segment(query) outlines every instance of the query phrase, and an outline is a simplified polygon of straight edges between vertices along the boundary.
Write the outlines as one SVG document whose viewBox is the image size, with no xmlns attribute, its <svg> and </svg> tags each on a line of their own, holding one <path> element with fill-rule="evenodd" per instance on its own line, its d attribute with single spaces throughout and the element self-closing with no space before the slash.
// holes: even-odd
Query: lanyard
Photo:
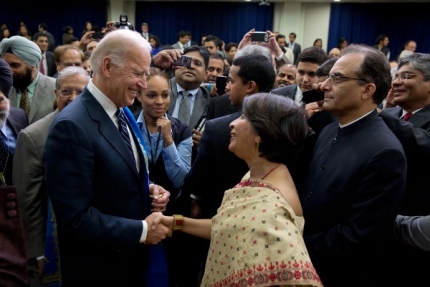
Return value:
<svg viewBox="0 0 430 287">
<path fill-rule="evenodd" d="M 155 147 L 155 151 L 153 150 L 152 146 L 152 137 L 150 133 L 145 119 L 144 118 L 147 134 L 147 135 L 149 143 L 151 156 L 150 165 L 150 167 L 154 167 L 155 165 L 157 154 L 158 149 L 161 139 L 161 129 L 158 129 L 158 135 Z"/>
</svg>

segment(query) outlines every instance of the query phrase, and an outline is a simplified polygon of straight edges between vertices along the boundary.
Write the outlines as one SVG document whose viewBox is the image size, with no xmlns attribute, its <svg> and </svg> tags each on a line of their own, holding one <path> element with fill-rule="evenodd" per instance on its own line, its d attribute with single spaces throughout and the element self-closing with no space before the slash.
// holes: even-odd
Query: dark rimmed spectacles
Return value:
<svg viewBox="0 0 430 287">
<path fill-rule="evenodd" d="M 367 80 L 353 77 L 342 76 L 334 74 L 331 74 L 326 76 L 326 79 L 330 79 L 333 83 L 339 83 L 350 80 L 354 80 L 361 81 L 367 83 Z"/>
</svg>

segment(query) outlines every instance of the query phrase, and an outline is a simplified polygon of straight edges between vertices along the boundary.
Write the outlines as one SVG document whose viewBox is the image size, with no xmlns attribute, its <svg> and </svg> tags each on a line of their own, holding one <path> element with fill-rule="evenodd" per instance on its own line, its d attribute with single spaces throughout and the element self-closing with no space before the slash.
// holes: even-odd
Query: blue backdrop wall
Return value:
<svg viewBox="0 0 430 287">
<path fill-rule="evenodd" d="M 181 30 L 188 30 L 192 32 L 192 39 L 201 45 L 201 37 L 206 34 L 210 34 L 220 37 L 225 43 L 232 42 L 239 42 L 245 33 L 253 28 L 260 31 L 272 30 L 273 22 L 273 5 L 269 6 L 261 6 L 257 3 L 253 2 L 240 3 L 236 2 L 165 2 L 159 1 L 149 2 L 136 2 L 136 30 L 140 31 L 140 26 L 143 21 L 149 23 L 149 32 L 158 36 L 163 45 L 170 45 L 177 42 L 177 33 Z"/>
<path fill-rule="evenodd" d="M 374 46 L 376 38 L 381 34 L 387 34 L 390 42 L 389 45 L 391 52 L 391 60 L 395 59 L 400 52 L 405 42 L 409 40 L 414 40 L 418 43 L 416 52 L 430 53 L 430 18 L 427 13 L 430 9 L 430 3 L 332 3 L 331 10 L 329 30 L 328 50 L 337 46 L 339 37 L 345 37 L 349 43 L 360 43 Z"/>
</svg>

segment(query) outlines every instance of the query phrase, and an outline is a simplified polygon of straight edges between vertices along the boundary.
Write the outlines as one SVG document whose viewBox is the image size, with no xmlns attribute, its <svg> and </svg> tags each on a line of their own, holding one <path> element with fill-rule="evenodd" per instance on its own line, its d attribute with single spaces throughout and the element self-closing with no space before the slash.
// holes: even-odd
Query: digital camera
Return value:
<svg viewBox="0 0 430 287">
<path fill-rule="evenodd" d="M 121 29 L 134 30 L 133 25 L 132 25 L 128 22 L 128 18 L 127 15 L 123 14 L 121 14 L 119 19 L 121 20 L 119 22 L 115 22 L 114 25 L 116 28 Z"/>
</svg>

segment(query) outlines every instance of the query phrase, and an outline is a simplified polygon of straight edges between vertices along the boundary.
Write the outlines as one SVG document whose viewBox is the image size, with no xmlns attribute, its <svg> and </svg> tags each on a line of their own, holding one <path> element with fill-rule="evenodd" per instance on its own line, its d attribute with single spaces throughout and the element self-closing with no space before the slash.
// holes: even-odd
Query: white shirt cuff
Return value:
<svg viewBox="0 0 430 287">
<path fill-rule="evenodd" d="M 142 243 L 146 241 L 147 234 L 148 232 L 148 226 L 146 221 L 144 220 L 142 221 L 143 227 L 143 229 L 141 237 L 139 242 Z"/>
</svg>

